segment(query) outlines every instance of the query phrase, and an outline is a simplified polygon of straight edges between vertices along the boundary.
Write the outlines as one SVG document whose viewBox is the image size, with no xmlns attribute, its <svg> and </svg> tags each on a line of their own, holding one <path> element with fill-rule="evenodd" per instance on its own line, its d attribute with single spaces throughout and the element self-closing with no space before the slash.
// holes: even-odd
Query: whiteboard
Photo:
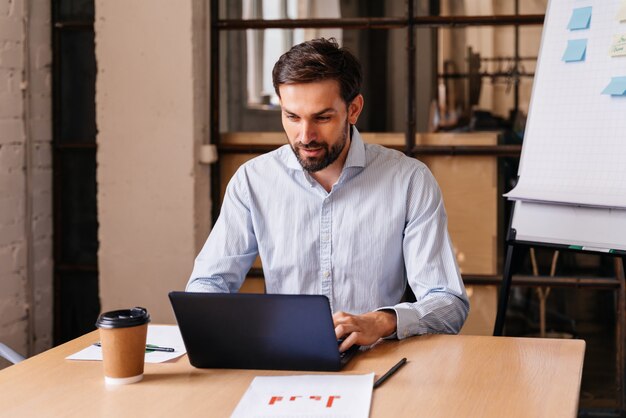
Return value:
<svg viewBox="0 0 626 418">
<path fill-rule="evenodd" d="M 626 19 L 622 20 L 626 0 L 551 0 L 547 8 L 520 164 L 518 185 L 505 196 L 517 201 L 511 225 L 516 231 L 517 240 L 626 250 L 626 95 L 603 94 L 614 78 L 626 77 L 626 56 L 612 56 L 610 51 L 615 42 L 616 35 L 626 34 Z M 588 29 L 568 30 L 576 9 L 591 7 L 591 17 Z M 570 41 L 578 42 L 586 38 L 585 59 L 566 62 L 564 58 Z"/>
<path fill-rule="evenodd" d="M 551 204 L 523 201 L 518 201 L 515 205 L 511 228 L 516 231 L 515 241 L 539 242 L 547 244 L 574 245 L 590 251 L 610 252 L 608 250 L 619 250 L 626 251 L 626 210 L 606 208 Z"/>
</svg>

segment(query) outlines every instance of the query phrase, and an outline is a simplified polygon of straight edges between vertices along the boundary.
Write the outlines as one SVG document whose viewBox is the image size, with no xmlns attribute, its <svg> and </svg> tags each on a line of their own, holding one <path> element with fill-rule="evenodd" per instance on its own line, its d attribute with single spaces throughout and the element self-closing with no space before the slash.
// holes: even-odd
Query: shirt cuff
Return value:
<svg viewBox="0 0 626 418">
<path fill-rule="evenodd" d="M 198 278 L 188 283 L 188 284 L 185 290 L 186 292 L 211 293 L 229 293 L 228 287 L 224 284 L 223 279 L 221 282 L 217 282 L 208 278 Z"/>
<path fill-rule="evenodd" d="M 393 334 L 384 338 L 385 339 L 389 339 L 396 338 L 400 340 L 416 335 L 426 334 L 428 330 L 421 322 L 416 311 L 412 308 L 410 304 L 404 303 L 399 305 L 378 308 L 377 311 L 384 310 L 391 310 L 395 312 L 397 320 L 396 328 L 396 332 Z"/>
</svg>

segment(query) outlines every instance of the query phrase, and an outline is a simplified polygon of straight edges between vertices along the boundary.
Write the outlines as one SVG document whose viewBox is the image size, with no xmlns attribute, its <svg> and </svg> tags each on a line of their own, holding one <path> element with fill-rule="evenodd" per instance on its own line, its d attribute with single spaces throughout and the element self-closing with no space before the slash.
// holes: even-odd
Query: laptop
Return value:
<svg viewBox="0 0 626 418">
<path fill-rule="evenodd" d="M 329 302 L 325 296 L 317 295 L 234 294 L 170 292 L 169 296 L 182 336 L 190 362 L 196 368 L 263 369 L 317 371 L 339 371 L 359 349 L 357 345 L 343 353 L 339 353 Z"/>
</svg>

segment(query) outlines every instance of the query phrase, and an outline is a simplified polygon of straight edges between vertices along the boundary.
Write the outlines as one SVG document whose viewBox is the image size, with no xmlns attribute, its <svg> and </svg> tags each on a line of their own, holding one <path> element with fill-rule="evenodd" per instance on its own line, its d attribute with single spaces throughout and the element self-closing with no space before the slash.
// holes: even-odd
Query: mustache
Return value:
<svg viewBox="0 0 626 418">
<path fill-rule="evenodd" d="M 304 145 L 301 141 L 295 144 L 296 148 L 307 149 L 325 148 L 326 144 L 324 142 L 312 141 Z"/>
</svg>

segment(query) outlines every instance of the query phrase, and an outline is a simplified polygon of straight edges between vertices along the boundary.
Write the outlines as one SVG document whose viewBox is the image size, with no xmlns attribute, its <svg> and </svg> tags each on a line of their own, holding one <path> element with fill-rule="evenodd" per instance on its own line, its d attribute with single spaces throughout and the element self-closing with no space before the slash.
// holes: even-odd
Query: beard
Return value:
<svg viewBox="0 0 626 418">
<path fill-rule="evenodd" d="M 346 145 L 348 132 L 347 127 L 349 127 L 347 117 L 342 130 L 341 137 L 331 146 L 322 140 L 320 141 L 312 141 L 307 144 L 303 144 L 302 142 L 297 142 L 290 146 L 298 161 L 306 172 L 316 172 L 324 169 L 333 163 L 338 159 Z M 321 149 L 324 151 L 319 157 L 302 157 L 300 150 L 313 149 Z"/>
</svg>

